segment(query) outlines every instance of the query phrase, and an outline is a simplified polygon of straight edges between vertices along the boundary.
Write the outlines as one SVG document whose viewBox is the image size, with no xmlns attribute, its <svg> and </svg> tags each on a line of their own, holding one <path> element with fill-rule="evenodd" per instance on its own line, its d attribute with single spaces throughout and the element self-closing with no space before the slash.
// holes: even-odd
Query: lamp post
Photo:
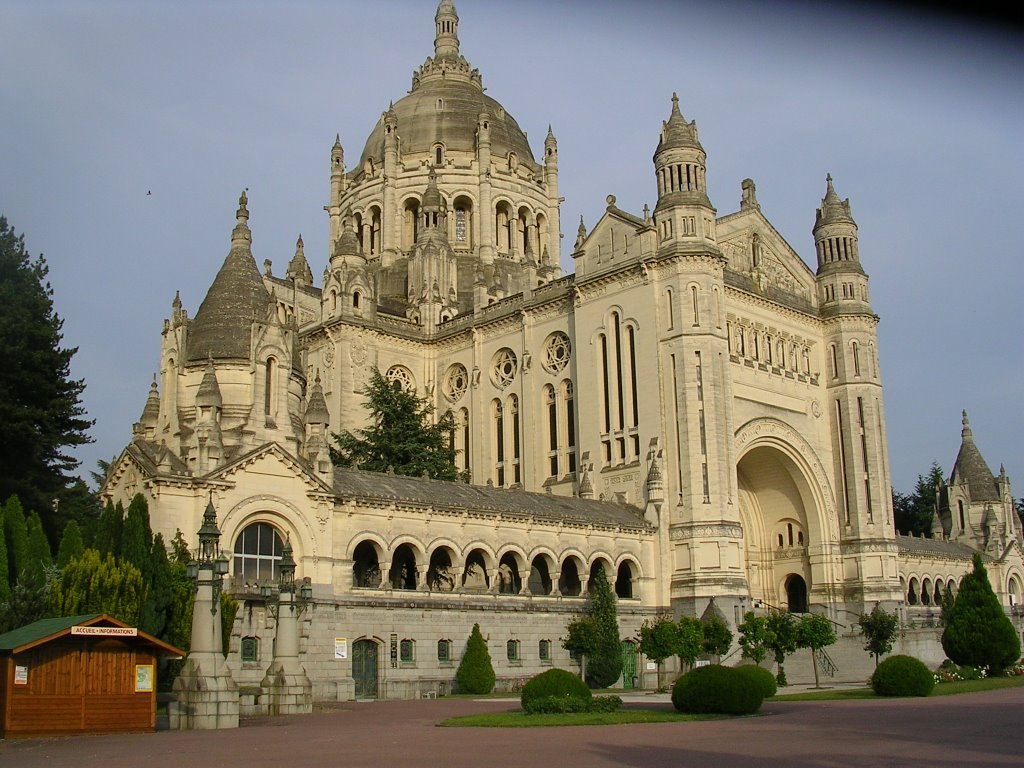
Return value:
<svg viewBox="0 0 1024 768">
<path fill-rule="evenodd" d="M 288 714 L 307 713 L 312 710 L 312 686 L 298 658 L 298 617 L 311 605 L 312 589 L 308 579 L 304 579 L 296 594 L 295 570 L 296 566 L 289 538 L 284 545 L 279 566 L 279 574 L 276 599 L 271 585 L 263 585 L 260 590 L 267 602 L 268 611 L 276 618 L 276 632 L 274 648 L 274 657 L 260 686 L 267 692 L 268 714 Z"/>
<path fill-rule="evenodd" d="M 176 707 L 170 712 L 171 727 L 183 729 L 211 729 L 237 727 L 239 707 L 238 688 L 225 662 L 223 651 L 220 601 L 223 579 L 228 571 L 229 559 L 219 548 L 220 533 L 211 496 L 203 516 L 203 522 L 198 532 L 199 546 L 196 559 L 187 565 L 187 573 L 195 582 L 195 597 L 193 609 L 190 651 L 173 687 L 177 697 Z"/>
</svg>

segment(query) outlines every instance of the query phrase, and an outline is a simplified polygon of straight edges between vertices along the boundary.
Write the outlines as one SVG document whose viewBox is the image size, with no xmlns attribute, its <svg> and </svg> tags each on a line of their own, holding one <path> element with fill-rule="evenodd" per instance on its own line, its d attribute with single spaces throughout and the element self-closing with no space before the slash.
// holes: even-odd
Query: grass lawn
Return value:
<svg viewBox="0 0 1024 768">
<path fill-rule="evenodd" d="M 664 710 L 632 709 L 622 709 L 611 713 L 585 713 L 541 714 L 529 715 L 522 711 L 491 713 L 450 718 L 439 723 L 441 727 L 534 727 L 612 725 L 638 723 L 655 723 L 718 719 L 722 717 L 718 715 L 693 715 Z"/>
<path fill-rule="evenodd" d="M 980 680 L 968 680 L 937 684 L 930 695 L 941 696 L 1018 687 L 1024 687 L 1024 675 L 1014 677 L 997 677 Z M 810 701 L 891 698 L 878 696 L 869 688 L 860 688 L 856 689 L 810 691 L 794 694 L 783 694 L 777 695 L 767 701 Z"/>
</svg>

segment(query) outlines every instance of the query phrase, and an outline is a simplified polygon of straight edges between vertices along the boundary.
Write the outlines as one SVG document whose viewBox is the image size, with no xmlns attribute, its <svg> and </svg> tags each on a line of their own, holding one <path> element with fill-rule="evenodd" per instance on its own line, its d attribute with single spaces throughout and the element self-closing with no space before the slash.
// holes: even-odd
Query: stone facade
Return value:
<svg viewBox="0 0 1024 768">
<path fill-rule="evenodd" d="M 582 610 L 589 582 L 602 571 L 615 582 L 624 637 L 634 637 L 643 620 L 664 611 L 701 615 L 712 598 L 732 625 L 755 604 L 824 612 L 843 625 L 877 602 L 893 606 L 905 601 L 907 568 L 923 556 L 894 535 L 877 331 L 851 209 L 828 180 L 814 223 L 815 269 L 810 268 L 761 213 L 753 180 L 742 181 L 738 210 L 721 216 L 707 196 L 705 151 L 674 95 L 654 151 L 655 209 L 630 214 L 609 195 L 605 214 L 588 230 L 581 220 L 571 253 L 575 274 L 562 275 L 557 140 L 549 129 L 539 161 L 512 116 L 483 90 L 481 76 L 460 53 L 456 8 L 442 0 L 435 15 L 435 52 L 413 75 L 412 90 L 383 113 L 354 167 L 348 170 L 340 137 L 331 149 L 327 209 L 331 246 L 318 287 L 300 240 L 283 276 L 255 266 L 247 196 L 241 196 L 229 254 L 193 319 L 176 296 L 162 335 L 159 372 L 134 433 L 102 491 L 111 500 L 146 494 L 155 531 L 192 536 L 211 497 L 233 558 L 233 587 L 242 601 L 229 661 L 242 688 L 260 685 L 269 662 L 273 624 L 256 586 L 272 577 L 284 538 L 292 541 L 300 575 L 311 581 L 315 603 L 301 617 L 300 655 L 317 699 L 447 693 L 473 622 L 488 638 L 500 685 L 512 685 L 551 664 L 572 664 L 559 642 L 568 618 Z M 331 433 L 365 425 L 362 391 L 372 366 L 454 416 L 459 462 L 473 480 L 467 485 L 334 468 L 328 450 Z M 1006 550 L 983 547 L 992 560 L 1020 558 L 1020 529 L 987 527 Z M 964 497 L 955 475 L 948 498 Z"/>
</svg>

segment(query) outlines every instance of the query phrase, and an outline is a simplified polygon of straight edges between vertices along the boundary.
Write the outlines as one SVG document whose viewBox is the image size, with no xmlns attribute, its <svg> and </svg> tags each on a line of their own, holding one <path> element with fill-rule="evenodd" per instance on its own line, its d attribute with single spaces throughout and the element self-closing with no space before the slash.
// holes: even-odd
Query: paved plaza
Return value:
<svg viewBox="0 0 1024 768">
<path fill-rule="evenodd" d="M 344 703 L 312 715 L 251 720 L 237 730 L 89 736 L 0 742 L 0 764 L 5 768 L 179 768 L 183 766 L 243 766 L 247 768 L 298 766 L 490 768 L 536 766 L 618 766 L 690 768 L 697 766 L 858 766 L 1018 766 L 1022 764 L 1024 687 L 976 694 L 918 699 L 765 703 L 760 716 L 712 721 L 597 727 L 497 729 L 435 727 L 440 720 L 456 715 L 517 708 L 517 701 L 454 699 Z M 672 707 L 663 699 L 626 706 Z"/>
</svg>

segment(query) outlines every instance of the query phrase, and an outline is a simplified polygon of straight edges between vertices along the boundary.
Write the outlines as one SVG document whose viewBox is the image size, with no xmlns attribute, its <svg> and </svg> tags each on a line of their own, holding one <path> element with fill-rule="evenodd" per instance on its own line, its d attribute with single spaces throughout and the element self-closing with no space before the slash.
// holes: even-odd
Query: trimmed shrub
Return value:
<svg viewBox="0 0 1024 768">
<path fill-rule="evenodd" d="M 934 687 L 935 681 L 933 674 L 924 663 L 914 657 L 903 655 L 896 655 L 888 658 L 879 664 L 870 680 L 871 686 L 875 693 L 882 696 L 928 696 Z"/>
<path fill-rule="evenodd" d="M 479 695 L 490 693 L 493 689 L 496 681 L 496 677 L 486 642 L 482 635 L 478 624 L 475 624 L 467 643 L 465 651 L 456 674 L 456 678 L 460 693 L 465 693 Z"/>
<path fill-rule="evenodd" d="M 946 625 L 941 638 L 942 646 L 949 659 L 962 666 L 987 667 L 990 675 L 998 674 L 1018 661 L 1021 655 L 1021 644 L 1014 626 L 1006 615 L 991 585 L 980 554 L 976 553 L 973 560 L 974 570 L 963 578 L 953 604 L 945 617 Z"/>
<path fill-rule="evenodd" d="M 592 694 L 589 688 L 578 676 L 564 669 L 552 668 L 530 679 L 524 686 L 521 693 L 521 706 L 527 713 L 554 712 L 576 712 L 589 711 L 592 698 Z"/>
<path fill-rule="evenodd" d="M 622 706 L 622 699 L 616 695 L 607 695 L 605 696 L 596 696 L 591 699 L 589 712 L 615 712 Z"/>
<path fill-rule="evenodd" d="M 773 674 L 768 670 L 763 667 L 753 664 L 744 664 L 734 668 L 736 672 L 749 684 L 758 688 L 761 692 L 763 698 L 769 698 L 777 694 L 777 683 Z"/>
<path fill-rule="evenodd" d="M 758 710 L 763 700 L 762 689 L 743 674 L 738 673 L 737 669 L 718 665 L 711 665 L 692 670 L 678 679 L 673 687 L 672 694 L 672 702 L 677 711 L 688 713 L 709 713 L 738 715 L 751 714 Z"/>
</svg>

